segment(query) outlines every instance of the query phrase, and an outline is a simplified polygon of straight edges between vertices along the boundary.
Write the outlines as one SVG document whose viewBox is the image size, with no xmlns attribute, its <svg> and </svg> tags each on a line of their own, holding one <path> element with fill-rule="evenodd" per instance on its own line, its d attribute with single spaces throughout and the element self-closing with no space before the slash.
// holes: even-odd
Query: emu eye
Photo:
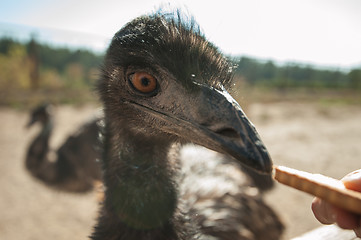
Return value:
<svg viewBox="0 0 361 240">
<path fill-rule="evenodd" d="M 157 88 L 157 82 L 156 78 L 149 74 L 145 72 L 135 72 L 129 76 L 129 80 L 133 88 L 138 91 L 142 93 L 147 94 L 154 92 Z"/>
</svg>

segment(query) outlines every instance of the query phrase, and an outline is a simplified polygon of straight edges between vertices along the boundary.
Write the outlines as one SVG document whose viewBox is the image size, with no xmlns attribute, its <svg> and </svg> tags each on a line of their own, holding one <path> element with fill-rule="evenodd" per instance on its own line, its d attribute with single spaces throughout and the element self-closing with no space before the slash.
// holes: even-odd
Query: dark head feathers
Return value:
<svg viewBox="0 0 361 240">
<path fill-rule="evenodd" d="M 232 75 L 232 65 L 221 53 L 214 45 L 206 40 L 193 18 L 189 18 L 183 17 L 179 10 L 173 13 L 164 13 L 160 11 L 154 14 L 139 17 L 125 25 L 122 29 L 117 32 L 113 38 L 107 53 L 105 65 L 109 65 L 124 67 L 132 66 L 150 68 L 154 66 L 160 66 L 167 69 L 182 85 L 191 90 L 196 88 L 195 82 L 199 84 L 206 84 L 216 88 L 221 88 L 221 86 L 227 86 L 231 79 Z"/>
</svg>

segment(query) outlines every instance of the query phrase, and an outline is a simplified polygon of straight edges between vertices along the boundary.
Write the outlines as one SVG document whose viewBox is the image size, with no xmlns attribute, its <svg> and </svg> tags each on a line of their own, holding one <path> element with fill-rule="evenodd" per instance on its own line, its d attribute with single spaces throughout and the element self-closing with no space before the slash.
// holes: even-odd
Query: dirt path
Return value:
<svg viewBox="0 0 361 240">
<path fill-rule="evenodd" d="M 1 192 L 0 201 L 0 238 L 9 240 L 28 239 L 40 240 L 45 239 L 59 240 L 78 239 L 86 239 L 91 232 L 97 213 L 97 206 L 95 194 L 77 195 L 58 192 L 49 189 L 33 179 L 24 169 L 23 161 L 27 146 L 38 129 L 25 130 L 24 126 L 29 117 L 26 113 L 8 109 L 0 109 L 0 188 Z M 337 178 L 361 166 L 359 158 L 361 154 L 361 107 L 342 106 L 330 107 L 324 107 L 308 104 L 275 103 L 277 104 L 253 104 L 247 110 L 248 115 L 255 124 L 261 136 L 269 150 L 275 163 L 313 172 L 319 172 Z M 284 240 L 320 226 L 313 217 L 310 208 L 312 197 L 284 186 L 277 185 L 275 189 L 268 195 L 267 200 L 280 214 L 288 228 Z M 92 106 L 77 108 L 63 106 L 56 108 L 56 129 L 51 143 L 55 147 L 61 143 L 67 135 L 92 114 L 94 110 Z"/>
<path fill-rule="evenodd" d="M 25 170 L 23 160 L 26 152 L 27 146 L 38 130 L 35 128 L 30 131 L 26 131 L 24 127 L 28 119 L 28 114 L 7 109 L 0 109 L 0 187 L 1 191 L 0 204 L 0 239 L 13 240 L 35 240 L 50 239 L 54 240 L 67 239 L 74 239 L 85 240 L 90 233 L 97 211 L 97 207 L 95 195 L 91 193 L 83 195 L 69 194 L 55 191 L 48 188 L 32 178 Z M 60 107 L 56 112 L 56 128 L 52 139 L 52 143 L 55 147 L 60 144 L 69 133 L 70 133 L 93 112 L 93 107 L 88 107 L 79 109 L 75 109 L 70 107 Z"/>
<path fill-rule="evenodd" d="M 274 164 L 283 165 L 301 170 L 317 173 L 321 173 L 339 179 L 349 172 L 361 168 L 360 156 L 361 156 L 361 107 L 340 106 L 330 107 L 307 104 L 293 104 L 277 103 L 279 104 L 261 105 L 253 105 L 249 112 L 250 117 L 254 122 L 273 159 Z M 268 203 L 274 207 L 283 218 L 287 228 L 284 240 L 296 236 L 321 225 L 314 218 L 310 209 L 310 205 L 313 198 L 308 195 L 288 187 L 277 184 L 276 188 L 268 196 Z"/>
</svg>

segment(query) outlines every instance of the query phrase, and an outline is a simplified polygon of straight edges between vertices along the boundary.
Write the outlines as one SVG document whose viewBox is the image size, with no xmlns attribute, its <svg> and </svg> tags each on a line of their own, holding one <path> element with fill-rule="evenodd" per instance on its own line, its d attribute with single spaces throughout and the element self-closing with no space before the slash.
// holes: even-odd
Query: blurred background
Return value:
<svg viewBox="0 0 361 240">
<path fill-rule="evenodd" d="M 52 147 L 56 148 L 100 107 L 94 88 L 105 51 L 114 33 L 129 21 L 140 15 L 154 12 L 161 8 L 181 8 L 195 18 L 206 37 L 234 62 L 236 69 L 231 93 L 237 99 L 256 126 L 275 163 L 313 172 L 318 172 L 338 178 L 355 169 L 360 168 L 361 145 L 361 2 L 357 0 L 276 0 L 272 1 L 262 0 L 253 1 L 241 0 L 205 1 L 165 1 L 151 0 L 115 1 L 107 0 L 97 1 L 5 0 L 0 3 L 0 187 L 0 239 L 86 239 L 91 232 L 97 212 L 96 198 L 93 193 L 75 195 L 52 190 L 35 180 L 25 171 L 23 163 L 27 147 L 39 129 L 24 130 L 29 110 L 41 103 L 48 102 L 55 104 L 55 130 L 51 140 Z M 312 197 L 286 187 L 277 185 L 267 196 L 267 200 L 283 218 L 287 228 L 284 239 L 288 239 L 320 226 L 313 217 L 310 208 Z"/>
</svg>

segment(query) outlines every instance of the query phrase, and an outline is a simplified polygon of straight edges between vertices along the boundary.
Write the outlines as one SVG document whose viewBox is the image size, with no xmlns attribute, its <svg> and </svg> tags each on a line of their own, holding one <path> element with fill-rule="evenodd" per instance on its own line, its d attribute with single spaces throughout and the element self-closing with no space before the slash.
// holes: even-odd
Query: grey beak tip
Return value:
<svg viewBox="0 0 361 240">
<path fill-rule="evenodd" d="M 265 148 L 261 150 L 261 155 L 258 161 L 256 162 L 258 162 L 261 169 L 260 169 L 263 173 L 270 174 L 272 173 L 273 165 L 272 159 L 271 158 L 267 150 Z"/>
<path fill-rule="evenodd" d="M 255 163 L 253 166 L 250 166 L 257 171 L 263 174 L 270 174 L 272 173 L 273 165 L 272 161 L 270 160 L 263 160 L 259 161 L 256 165 Z"/>
</svg>

